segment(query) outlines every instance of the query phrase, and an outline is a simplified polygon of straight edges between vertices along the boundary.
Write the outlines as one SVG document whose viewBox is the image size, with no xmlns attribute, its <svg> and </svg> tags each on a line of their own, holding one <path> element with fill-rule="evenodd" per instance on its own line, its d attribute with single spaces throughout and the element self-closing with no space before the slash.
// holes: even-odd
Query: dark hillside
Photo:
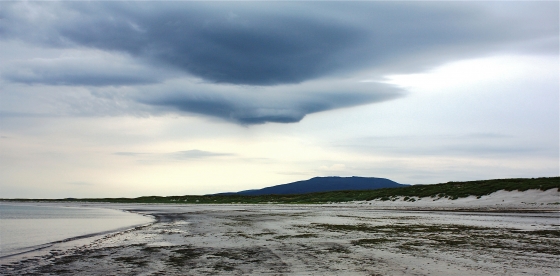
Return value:
<svg viewBox="0 0 560 276">
<path fill-rule="evenodd" d="M 249 195 L 253 196 L 260 195 L 278 195 L 301 194 L 336 191 L 367 190 L 371 190 L 385 188 L 399 188 L 408 186 L 410 185 L 400 184 L 391 180 L 383 178 L 365 177 L 357 177 L 317 177 L 307 180 L 273 186 L 257 190 L 250 190 L 233 193 L 231 194 L 244 195 Z"/>
</svg>

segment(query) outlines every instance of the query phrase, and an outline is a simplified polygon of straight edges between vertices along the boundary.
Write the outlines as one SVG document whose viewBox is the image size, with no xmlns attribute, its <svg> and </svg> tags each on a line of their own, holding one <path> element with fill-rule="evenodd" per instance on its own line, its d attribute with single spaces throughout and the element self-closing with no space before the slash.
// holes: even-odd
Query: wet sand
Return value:
<svg viewBox="0 0 560 276">
<path fill-rule="evenodd" d="M 457 210 L 433 208 L 429 211 L 401 210 L 380 210 L 374 206 L 361 204 L 289 206 L 269 204 L 265 205 L 107 205 L 106 207 L 123 209 L 155 217 L 156 223 L 94 238 L 77 247 L 53 247 L 44 254 L 3 263 L 0 269 L 1 275 L 558 275 L 560 251 L 560 215 L 556 207 L 520 210 L 504 209 L 499 212 L 468 212 Z"/>
</svg>

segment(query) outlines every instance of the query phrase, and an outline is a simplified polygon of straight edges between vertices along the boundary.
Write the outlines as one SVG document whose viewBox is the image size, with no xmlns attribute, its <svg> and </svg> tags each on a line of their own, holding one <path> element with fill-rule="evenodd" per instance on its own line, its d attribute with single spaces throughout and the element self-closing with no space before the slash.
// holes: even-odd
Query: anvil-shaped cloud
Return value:
<svg viewBox="0 0 560 276">
<path fill-rule="evenodd" d="M 157 94 L 152 87 L 142 89 L 143 93 L 137 94 L 136 101 L 155 107 L 164 112 L 171 109 L 178 111 L 201 114 L 220 118 L 245 125 L 260 124 L 268 122 L 285 123 L 299 122 L 305 115 L 328 110 L 390 100 L 405 95 L 402 91 L 391 86 L 378 83 L 360 82 L 344 80 L 320 80 L 307 82 L 295 85 L 257 86 L 256 87 L 236 86 L 227 86 L 223 84 L 201 83 L 184 80 L 178 83 L 159 85 L 163 88 Z"/>
<path fill-rule="evenodd" d="M 243 124 L 278 123 L 297 122 L 310 113 L 388 100 L 404 94 L 383 84 L 363 84 L 356 81 L 355 75 L 367 73 L 369 78 L 378 79 L 387 74 L 416 71 L 447 62 L 500 51 L 520 51 L 536 53 L 558 52 L 558 24 L 557 3 L 534 5 L 529 3 L 412 3 L 366 2 L 341 3 L 331 2 L 189 2 L 143 2 L 134 4 L 122 2 L 10 2 L 1 4 L 0 42 L 21 41 L 30 47 L 54 49 L 64 51 L 94 51 L 102 58 L 57 56 L 48 58 L 29 54 L 6 58 L 2 70 L 2 79 L 10 84 L 21 83 L 33 85 L 97 87 L 126 86 L 139 93 L 129 93 L 128 100 L 151 106 L 154 111 L 186 112 L 212 116 Z M 524 13 L 529 8 L 534 12 Z"/>
</svg>

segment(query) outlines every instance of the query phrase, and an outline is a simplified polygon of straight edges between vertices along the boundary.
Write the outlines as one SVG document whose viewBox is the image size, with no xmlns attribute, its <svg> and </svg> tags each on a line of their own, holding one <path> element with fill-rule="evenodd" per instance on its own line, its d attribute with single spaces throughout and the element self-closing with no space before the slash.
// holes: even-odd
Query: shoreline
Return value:
<svg viewBox="0 0 560 276">
<path fill-rule="evenodd" d="M 156 220 L 151 224 L 92 238 L 90 243 L 62 250 L 57 248 L 44 255 L 0 266 L 0 275 L 32 274 L 47 275 L 71 275 L 75 274 L 100 275 L 130 274 L 169 275 L 333 275 L 462 275 L 466 273 L 482 275 L 555 275 L 560 270 L 558 263 L 560 241 L 556 238 L 560 230 L 558 223 L 560 216 L 557 210 L 544 209 L 537 213 L 531 212 L 472 212 L 441 210 L 387 210 L 370 208 L 357 204 L 350 206 L 324 205 L 243 205 L 107 204 L 106 208 L 117 208 L 144 215 L 152 215 Z M 516 259 L 516 263 L 511 263 L 512 253 Z M 515 237 L 516 243 L 506 237 Z"/>
<path fill-rule="evenodd" d="M 157 222 L 153 216 L 134 213 L 129 211 L 117 208 L 105 208 L 108 206 L 96 206 L 80 204 L 54 203 L 28 202 L 5 202 L 0 202 L 1 205 L 20 206 L 29 206 L 38 207 L 42 206 L 87 209 L 102 209 L 115 211 L 132 214 L 135 216 L 142 216 L 151 220 L 149 223 L 133 223 L 125 226 L 121 226 L 109 229 L 76 235 L 69 236 L 61 239 L 49 242 L 12 249 L 10 253 L 0 256 L 0 265 L 26 258 L 28 258 L 43 255 L 47 253 L 48 249 L 55 248 L 70 248 L 80 245 L 89 244 L 92 240 L 104 235 L 126 231 L 141 226 L 146 226 Z"/>
</svg>

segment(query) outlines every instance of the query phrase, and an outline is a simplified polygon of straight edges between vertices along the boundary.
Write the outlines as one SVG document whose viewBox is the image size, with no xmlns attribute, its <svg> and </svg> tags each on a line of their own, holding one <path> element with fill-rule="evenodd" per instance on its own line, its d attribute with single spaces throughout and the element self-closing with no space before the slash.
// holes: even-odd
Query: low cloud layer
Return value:
<svg viewBox="0 0 560 276">
<path fill-rule="evenodd" d="M 59 85 L 70 86 L 92 86 L 96 87 L 105 86 L 141 85 L 160 82 L 164 78 L 161 73 L 155 72 L 152 69 L 137 63 L 132 59 L 119 55 L 97 51 L 75 51 L 70 55 L 53 58 L 38 58 L 21 61 L 11 62 L 9 67 L 2 72 L 2 76 L 7 80 L 11 82 L 35 85 L 37 84 L 59 86 Z"/>
<path fill-rule="evenodd" d="M 233 154 L 227 153 L 218 152 L 214 152 L 196 149 L 189 150 L 179 151 L 167 153 L 156 153 L 134 152 L 116 152 L 112 154 L 127 157 L 139 157 L 147 159 L 161 159 L 184 160 L 205 159 L 207 158 L 216 157 L 233 156 Z"/>
<path fill-rule="evenodd" d="M 413 72 L 451 61 L 499 52 L 519 52 L 537 54 L 558 54 L 558 3 L 405 3 L 369 2 L 342 3 L 326 2 L 230 2 L 226 3 L 178 2 L 155 3 L 93 2 L 11 2 L 0 4 L 0 42 L 8 54 L 1 56 L 0 74 L 5 89 L 17 85 L 45 86 L 45 91 L 57 86 L 79 87 L 91 91 L 94 97 L 102 87 L 126 87 L 126 98 L 119 97 L 121 102 L 132 102 L 154 114 L 174 112 L 216 117 L 240 124 L 285 123 L 299 122 L 306 114 L 394 99 L 404 95 L 401 91 L 381 84 L 361 85 L 355 76 L 377 79 L 389 73 Z"/>
<path fill-rule="evenodd" d="M 339 81 L 321 81 L 305 83 L 300 85 L 290 85 L 250 88 L 237 86 L 226 88 L 222 85 L 182 82 L 166 85 L 162 93 L 153 93 L 151 89 L 146 89 L 136 100 L 147 105 L 158 107 L 164 112 L 177 111 L 211 116 L 246 125 L 260 124 L 268 122 L 283 123 L 291 123 L 298 122 L 308 114 L 335 109 L 390 100 L 405 95 L 402 91 L 387 85 L 375 83 L 361 83 L 353 81 L 337 80 Z"/>
<path fill-rule="evenodd" d="M 499 157 L 514 158 L 516 157 L 545 156 L 558 159 L 558 151 L 559 147 L 557 141 L 540 141 L 539 145 L 524 137 L 519 137 L 503 135 L 492 133 L 476 133 L 471 135 L 455 136 L 434 135 L 428 136 L 401 136 L 371 137 L 355 139 L 336 144 L 335 146 L 354 150 L 362 153 L 366 152 L 379 155 L 404 156 L 416 155 L 419 156 L 446 156 Z M 413 148 L 407 146 L 414 144 Z M 550 151 L 551 148 L 556 150 Z"/>
</svg>

